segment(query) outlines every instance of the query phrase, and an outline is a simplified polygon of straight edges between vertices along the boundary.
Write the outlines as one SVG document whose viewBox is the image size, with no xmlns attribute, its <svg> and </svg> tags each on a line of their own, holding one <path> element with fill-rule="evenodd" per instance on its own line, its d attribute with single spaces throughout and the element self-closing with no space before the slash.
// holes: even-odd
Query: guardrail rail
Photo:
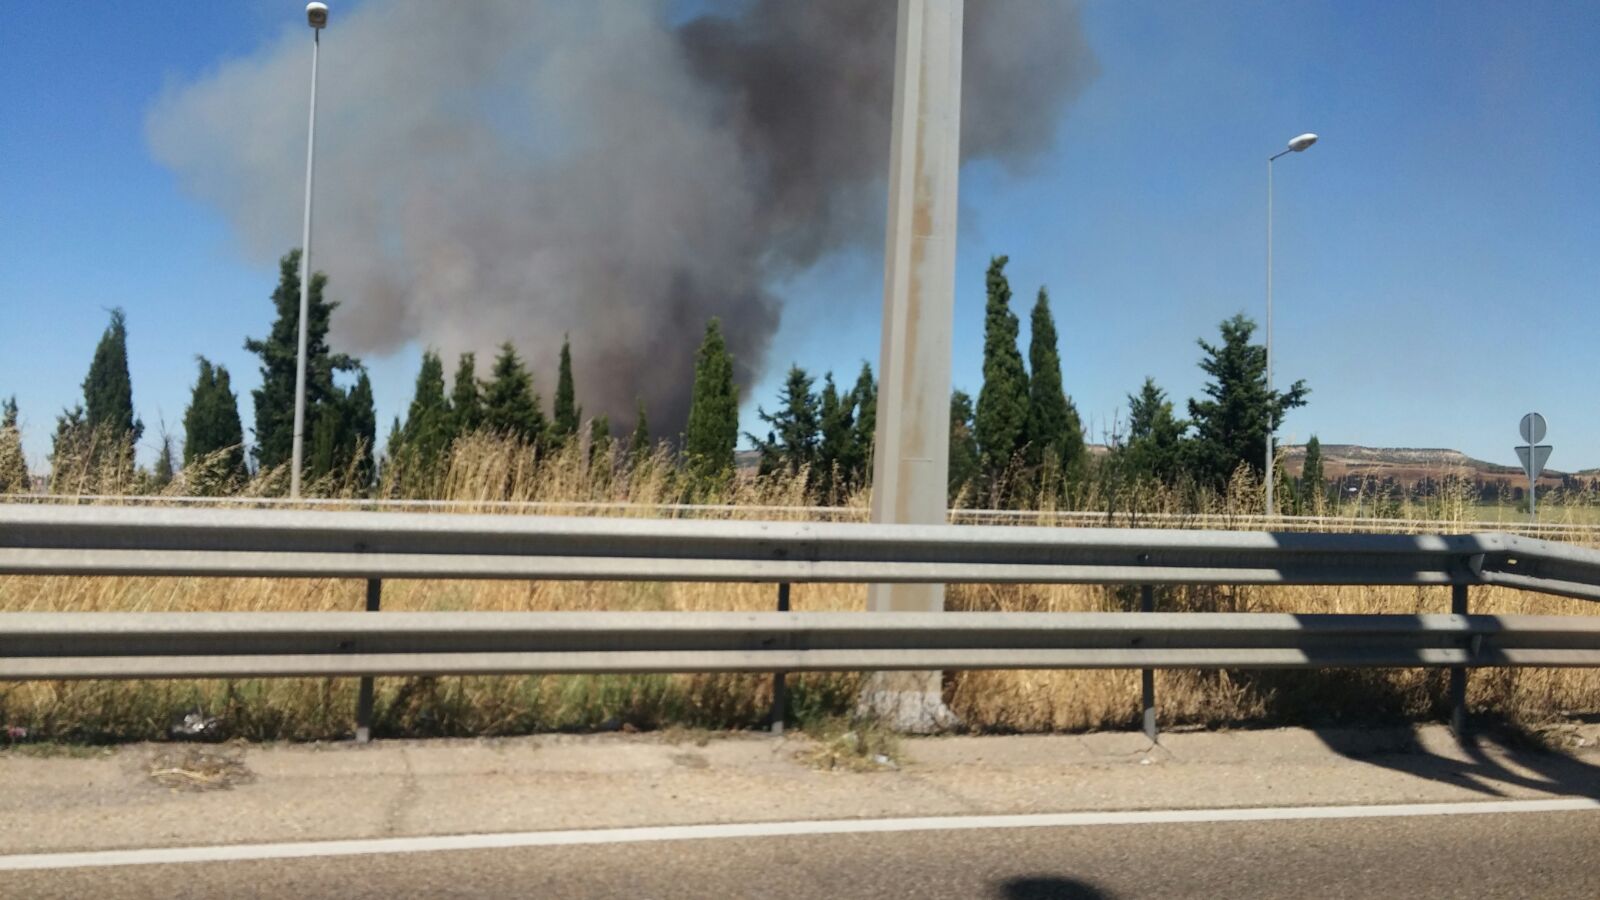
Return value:
<svg viewBox="0 0 1600 900">
<path fill-rule="evenodd" d="M 1466 670 L 1474 666 L 1600 666 L 1600 616 L 1468 616 L 1468 588 L 1490 585 L 1600 601 L 1600 551 L 1507 534 L 1417 535 L 969 525 L 909 526 L 832 522 L 677 520 L 261 509 L 142 508 L 0 504 L 0 574 L 30 576 L 330 577 L 367 580 L 367 610 L 379 610 L 383 579 L 539 579 L 777 583 L 785 610 L 789 584 L 800 582 L 1082 583 L 1143 585 L 1146 611 L 1154 585 L 1394 585 L 1451 587 L 1450 615 L 1305 615 L 1249 613 L 486 613 L 0 613 L 0 679 L 348 676 L 363 678 L 357 732 L 371 720 L 371 676 L 433 674 L 1088 668 L 1207 668 L 1450 667 L 1455 725 L 1464 727 Z M 1146 675 L 1146 728 L 1154 735 L 1153 685 Z"/>
</svg>

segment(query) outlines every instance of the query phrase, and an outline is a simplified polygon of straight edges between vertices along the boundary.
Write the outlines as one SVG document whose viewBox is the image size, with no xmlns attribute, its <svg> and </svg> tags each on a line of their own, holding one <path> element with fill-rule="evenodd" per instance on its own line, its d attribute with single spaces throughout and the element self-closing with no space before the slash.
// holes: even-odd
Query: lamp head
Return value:
<svg viewBox="0 0 1600 900">
<path fill-rule="evenodd" d="M 1305 133 L 1295 137 L 1288 142 L 1288 149 L 1297 152 L 1302 152 L 1318 141 L 1318 135 L 1314 133 Z"/>
<path fill-rule="evenodd" d="M 309 2 L 306 7 L 306 14 L 308 23 L 311 28 L 319 30 L 325 27 L 327 23 L 329 12 L 327 4 L 323 2 Z"/>
</svg>

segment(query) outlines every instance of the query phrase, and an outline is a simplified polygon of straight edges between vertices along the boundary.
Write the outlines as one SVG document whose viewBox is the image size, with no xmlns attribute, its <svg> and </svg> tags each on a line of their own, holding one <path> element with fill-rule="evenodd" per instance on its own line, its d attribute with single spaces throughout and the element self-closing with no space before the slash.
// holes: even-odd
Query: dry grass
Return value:
<svg viewBox="0 0 1600 900">
<path fill-rule="evenodd" d="M 380 678 L 375 729 L 379 735 L 502 735 L 566 729 L 744 728 L 759 725 L 768 711 L 771 679 L 765 675 Z M 337 679 L 135 682 L 36 682 L 0 686 L 0 743 L 8 725 L 25 729 L 31 740 L 110 741 L 161 737 L 175 714 L 198 708 L 223 718 L 231 735 L 253 739 L 313 740 L 345 736 L 352 730 L 356 683 Z M 631 464 L 587 460 L 587 448 L 575 444 L 540 461 L 524 447 L 480 435 L 459 441 L 445 471 L 424 475 L 384 472 L 380 494 L 449 500 L 451 511 L 506 511 L 503 501 L 669 504 L 689 501 L 725 507 L 719 515 L 772 517 L 771 507 L 793 508 L 798 518 L 809 500 L 801 478 L 738 479 L 710 488 L 686 484 L 665 450 Z M 1157 697 L 1165 727 L 1415 719 L 1443 715 L 1445 673 L 1389 669 L 1385 671 L 1157 673 Z M 363 609 L 364 584 L 359 581 L 166 578 L 0 578 L 0 611 L 351 611 Z M 946 701 L 966 725 L 984 731 L 1057 731 L 1136 727 L 1140 679 L 1135 671 L 953 672 L 946 679 Z M 768 610 L 776 603 L 770 585 L 396 581 L 384 584 L 385 610 Z M 1447 588 L 1164 588 L 1158 592 L 1159 609 L 1320 613 L 1416 613 L 1448 611 Z M 1563 712 L 1600 710 L 1600 671 L 1488 670 L 1473 675 L 1469 697 L 1472 707 L 1525 723 L 1543 722 Z M 1118 509 L 1122 524 L 1151 512 L 1240 516 L 1260 508 L 1257 488 L 1243 479 L 1222 495 L 1097 484 L 1069 497 L 1071 509 Z M 1088 611 L 1136 609 L 1133 590 L 1092 586 L 952 586 L 947 607 L 960 610 Z M 853 711 L 859 675 L 791 676 L 789 705 L 794 721 L 824 731 Z M 1594 605 L 1491 587 L 1473 592 L 1474 612 L 1595 615 Z M 796 611 L 863 610 L 864 586 L 795 585 L 790 602 Z M 271 494 L 281 474 L 274 471 L 241 488 L 243 495 Z M 1447 500 L 1426 512 L 1465 517 L 1471 506 Z M 323 496 L 357 496 L 331 480 L 316 487 Z M 847 505 L 861 509 L 868 498 L 859 492 Z M 182 477 L 168 492 L 185 493 Z"/>
<path fill-rule="evenodd" d="M 808 725 L 808 730 L 813 740 L 808 748 L 799 752 L 797 757 L 811 767 L 826 771 L 869 772 L 897 769 L 903 761 L 899 736 L 874 719 L 859 717 L 822 719 Z"/>
<path fill-rule="evenodd" d="M 1155 690 L 1164 727 L 1188 725 L 1315 724 L 1443 717 L 1446 707 L 1444 670 L 1385 670 L 1157 672 Z M 1138 727 L 1139 674 L 1130 670 L 975 672 L 956 675 L 947 688 L 952 708 L 971 727 L 988 730 L 1048 731 Z M 1344 587 L 1206 587 L 1157 589 L 1159 610 L 1374 614 L 1449 613 L 1448 588 Z M 1469 682 L 1469 705 L 1525 723 L 1541 722 L 1566 712 L 1600 709 L 1600 672 L 1590 670 L 1498 669 L 1476 672 Z M 1137 596 L 1129 589 L 1074 586 L 1020 588 L 985 586 L 952 590 L 948 606 L 954 609 L 1040 611 L 1101 611 L 1137 609 Z M 1488 614 L 1595 615 L 1598 611 L 1589 603 L 1492 587 L 1473 590 L 1473 612 Z"/>
</svg>

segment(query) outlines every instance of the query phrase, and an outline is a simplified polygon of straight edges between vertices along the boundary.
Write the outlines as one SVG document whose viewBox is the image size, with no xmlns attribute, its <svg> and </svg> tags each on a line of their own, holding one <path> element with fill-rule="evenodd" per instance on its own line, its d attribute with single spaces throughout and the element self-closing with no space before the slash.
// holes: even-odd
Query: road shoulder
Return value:
<svg viewBox="0 0 1600 900">
<path fill-rule="evenodd" d="M 0 754 L 0 854 L 172 846 L 792 820 L 1014 814 L 1076 811 L 1462 802 L 1560 797 L 1600 797 L 1600 757 L 1591 727 L 1565 753 L 1488 737 L 1462 746 L 1442 727 L 1330 732 L 1295 729 L 1171 734 L 1154 746 L 1139 733 L 1033 736 L 952 736 L 903 740 L 898 761 L 868 764 L 865 771 L 816 769 L 815 743 L 801 736 L 666 734 L 551 735 L 505 739 L 378 742 L 372 745 L 131 745 L 83 758 Z"/>
</svg>

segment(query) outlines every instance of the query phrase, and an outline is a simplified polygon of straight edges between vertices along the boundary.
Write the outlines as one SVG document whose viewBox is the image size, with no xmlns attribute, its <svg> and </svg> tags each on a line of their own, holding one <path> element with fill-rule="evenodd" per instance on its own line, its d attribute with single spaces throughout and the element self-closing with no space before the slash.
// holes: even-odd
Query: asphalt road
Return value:
<svg viewBox="0 0 1600 900">
<path fill-rule="evenodd" d="M 260 861 L 6 872 L 0 890 L 7 897 L 113 898 L 336 897 L 345 899 L 410 897 L 781 898 L 1112 898 L 1155 897 L 1298 898 L 1331 897 L 1594 898 L 1600 895 L 1600 812 L 1575 812 L 1042 828 L 730 839 L 377 855 Z"/>
</svg>

